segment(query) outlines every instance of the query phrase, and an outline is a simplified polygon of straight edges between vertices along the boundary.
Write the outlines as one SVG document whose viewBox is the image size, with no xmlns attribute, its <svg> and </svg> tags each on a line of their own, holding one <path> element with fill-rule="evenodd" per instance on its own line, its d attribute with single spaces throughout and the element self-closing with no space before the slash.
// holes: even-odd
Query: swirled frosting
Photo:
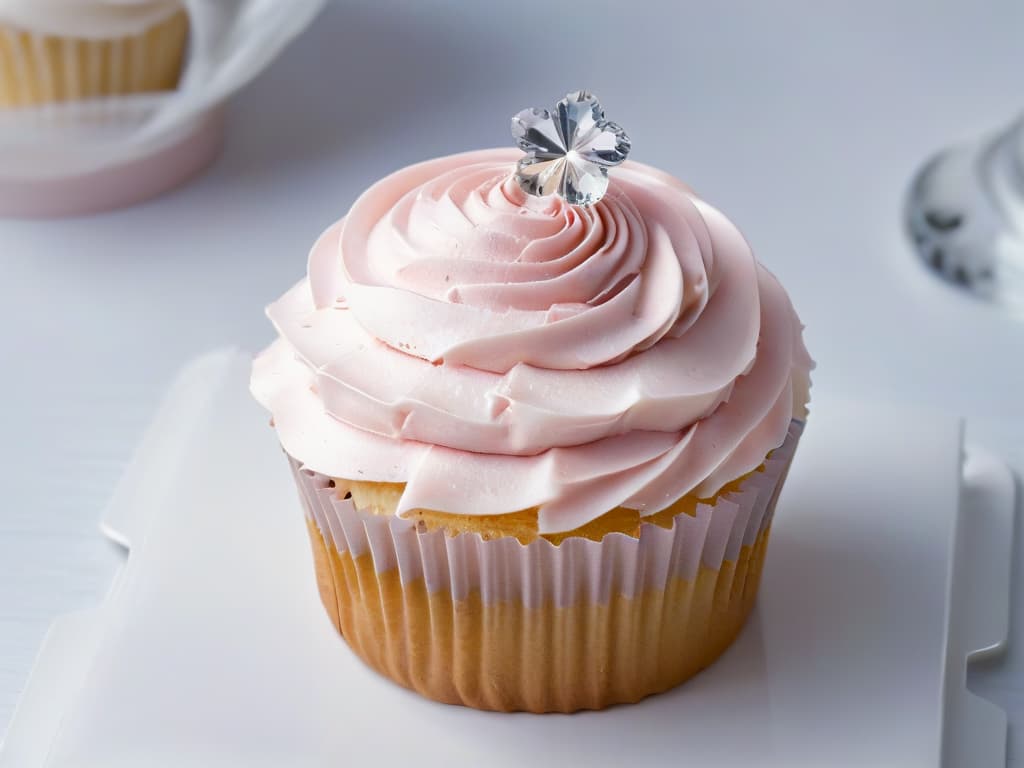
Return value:
<svg viewBox="0 0 1024 768">
<path fill-rule="evenodd" d="M 181 0 L 0 0 L 0 23 L 45 35 L 106 39 L 137 35 L 184 8 Z"/>
<path fill-rule="evenodd" d="M 504 514 L 537 506 L 539 533 L 571 531 L 619 505 L 653 514 L 692 492 L 704 498 L 757 466 L 784 441 L 790 419 L 803 417 L 812 363 L 801 341 L 801 324 L 779 282 L 757 262 L 737 228 L 680 182 L 650 167 L 628 161 L 614 173 L 607 196 L 589 208 L 572 207 L 556 197 L 527 197 L 510 178 L 518 153 L 513 150 L 486 150 L 433 160 L 403 169 L 372 186 L 356 201 L 346 218 L 329 228 L 311 250 L 307 276 L 267 310 L 281 337 L 255 360 L 251 390 L 270 411 L 284 450 L 315 471 L 338 478 L 405 483 L 398 513 L 420 508 L 460 514 Z"/>
</svg>

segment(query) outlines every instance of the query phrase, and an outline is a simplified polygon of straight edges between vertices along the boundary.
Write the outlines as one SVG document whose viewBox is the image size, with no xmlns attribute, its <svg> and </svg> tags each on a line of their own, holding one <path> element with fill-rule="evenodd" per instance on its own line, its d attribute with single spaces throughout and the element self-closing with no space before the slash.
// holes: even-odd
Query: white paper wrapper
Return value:
<svg viewBox="0 0 1024 768">
<path fill-rule="evenodd" d="M 793 421 L 785 443 L 765 462 L 765 471 L 752 474 L 743 484 L 741 490 L 718 499 L 714 506 L 699 503 L 695 516 L 678 515 L 671 529 L 645 523 L 638 538 L 618 533 L 608 534 L 600 542 L 573 536 L 557 546 L 540 538 L 525 546 L 513 537 L 485 540 L 475 534 L 446 535 L 442 530 L 420 531 L 413 521 L 358 510 L 350 499 L 339 499 L 328 478 L 301 468 L 298 462 L 291 460 L 307 517 L 313 520 L 337 552 L 357 557 L 370 552 L 378 574 L 398 569 L 403 585 L 424 578 L 428 593 L 448 591 L 454 600 L 464 600 L 472 591 L 479 591 L 484 603 L 517 600 L 532 608 L 551 600 L 560 607 L 583 600 L 605 604 L 613 591 L 631 597 L 646 589 L 663 587 L 671 578 L 694 579 L 701 564 L 717 571 L 725 560 L 735 561 L 742 545 L 752 546 L 759 534 L 770 526 L 777 491 L 793 457 L 803 424 Z"/>
<path fill-rule="evenodd" d="M 426 531 L 416 522 L 356 508 L 351 499 L 342 499 L 330 479 L 291 463 L 312 535 L 321 596 L 332 620 L 358 655 L 379 671 L 433 699 L 491 710 L 568 711 L 633 701 L 677 684 L 714 660 L 734 639 L 753 604 L 775 504 L 802 430 L 802 422 L 793 421 L 785 443 L 735 490 L 697 507 L 695 515 L 680 513 L 668 529 L 645 523 L 637 537 L 612 532 L 599 541 L 572 536 L 555 545 L 541 538 L 524 545 L 512 536 L 485 540 L 475 533 L 448 534 L 441 530 Z"/>
<path fill-rule="evenodd" d="M 0 110 L 0 181 L 49 179 L 83 175 L 155 152 L 178 140 L 210 111 L 259 73 L 318 13 L 326 0 L 182 0 L 189 17 L 189 44 L 178 89 L 172 91 L 47 104 L 36 107 Z"/>
</svg>

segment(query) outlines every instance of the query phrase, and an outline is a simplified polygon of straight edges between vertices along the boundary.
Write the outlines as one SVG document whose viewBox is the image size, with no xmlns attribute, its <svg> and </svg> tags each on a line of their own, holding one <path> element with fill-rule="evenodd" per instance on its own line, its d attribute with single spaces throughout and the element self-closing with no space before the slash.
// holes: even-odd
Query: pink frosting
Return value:
<svg viewBox="0 0 1024 768">
<path fill-rule="evenodd" d="M 433 160 L 403 169 L 375 184 L 356 201 L 348 216 L 323 233 L 309 256 L 308 276 L 267 309 L 280 337 L 255 361 L 251 390 L 270 411 L 285 451 L 315 471 L 340 478 L 406 483 L 398 513 L 421 508 L 464 514 L 502 514 L 538 506 L 541 533 L 571 530 L 620 505 L 653 514 L 691 491 L 705 498 L 757 466 L 784 441 L 791 418 L 802 416 L 812 364 L 801 340 L 801 325 L 781 285 L 758 263 L 736 227 L 677 180 L 632 161 L 614 170 L 607 196 L 590 208 L 573 207 L 556 198 L 529 198 L 511 181 L 517 150 L 486 150 Z"/>
</svg>

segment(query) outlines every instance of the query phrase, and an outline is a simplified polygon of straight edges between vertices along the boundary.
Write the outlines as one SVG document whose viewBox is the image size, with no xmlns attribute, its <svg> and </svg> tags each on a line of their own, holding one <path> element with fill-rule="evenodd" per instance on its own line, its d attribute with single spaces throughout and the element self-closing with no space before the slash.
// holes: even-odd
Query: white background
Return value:
<svg viewBox="0 0 1024 768">
<path fill-rule="evenodd" d="M 762 261 L 781 277 L 807 326 L 806 340 L 819 365 L 813 380 L 818 389 L 917 403 L 970 418 L 971 434 L 996 445 L 1024 469 L 1024 452 L 1016 436 L 1024 420 L 1024 322 L 954 292 L 916 265 L 901 229 L 901 201 L 913 170 L 934 148 L 1002 126 L 1024 106 L 1024 3 L 880 2 L 580 3 L 351 0 L 336 2 L 284 56 L 231 103 L 227 151 L 208 174 L 175 194 L 122 212 L 61 222 L 0 222 L 3 445 L 0 472 L 6 494 L 0 509 L 0 733 L 5 726 L 51 617 L 100 600 L 121 557 L 95 530 L 99 515 L 166 385 L 180 365 L 202 351 L 233 342 L 254 351 L 271 338 L 260 308 L 301 276 L 312 240 L 375 178 L 410 162 L 450 152 L 509 143 L 508 117 L 524 106 L 549 106 L 567 90 L 589 87 L 632 136 L 635 158 L 662 167 L 687 181 L 740 224 Z M 982 674 L 1024 729 L 1024 681 L 1019 658 Z"/>
</svg>

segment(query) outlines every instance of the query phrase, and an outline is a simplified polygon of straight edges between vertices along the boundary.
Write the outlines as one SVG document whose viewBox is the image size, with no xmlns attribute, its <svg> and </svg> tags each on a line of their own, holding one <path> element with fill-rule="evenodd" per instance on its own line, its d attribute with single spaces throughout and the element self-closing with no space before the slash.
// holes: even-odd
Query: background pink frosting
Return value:
<svg viewBox="0 0 1024 768">
<path fill-rule="evenodd" d="M 502 514 L 537 506 L 541 533 L 571 530 L 620 505 L 653 514 L 693 490 L 703 498 L 757 466 L 784 441 L 791 418 L 802 417 L 812 363 L 801 340 L 802 327 L 782 287 L 754 258 L 742 235 L 725 217 L 667 174 L 631 161 L 614 170 L 607 196 L 590 208 L 571 207 L 556 197 L 529 198 L 511 181 L 517 150 L 485 150 L 433 160 L 403 169 L 372 186 L 314 245 L 305 278 L 267 309 L 280 337 L 255 360 L 251 390 L 270 411 L 284 450 L 313 470 L 339 478 L 406 483 L 398 513 L 421 507 L 461 514 Z"/>
</svg>

